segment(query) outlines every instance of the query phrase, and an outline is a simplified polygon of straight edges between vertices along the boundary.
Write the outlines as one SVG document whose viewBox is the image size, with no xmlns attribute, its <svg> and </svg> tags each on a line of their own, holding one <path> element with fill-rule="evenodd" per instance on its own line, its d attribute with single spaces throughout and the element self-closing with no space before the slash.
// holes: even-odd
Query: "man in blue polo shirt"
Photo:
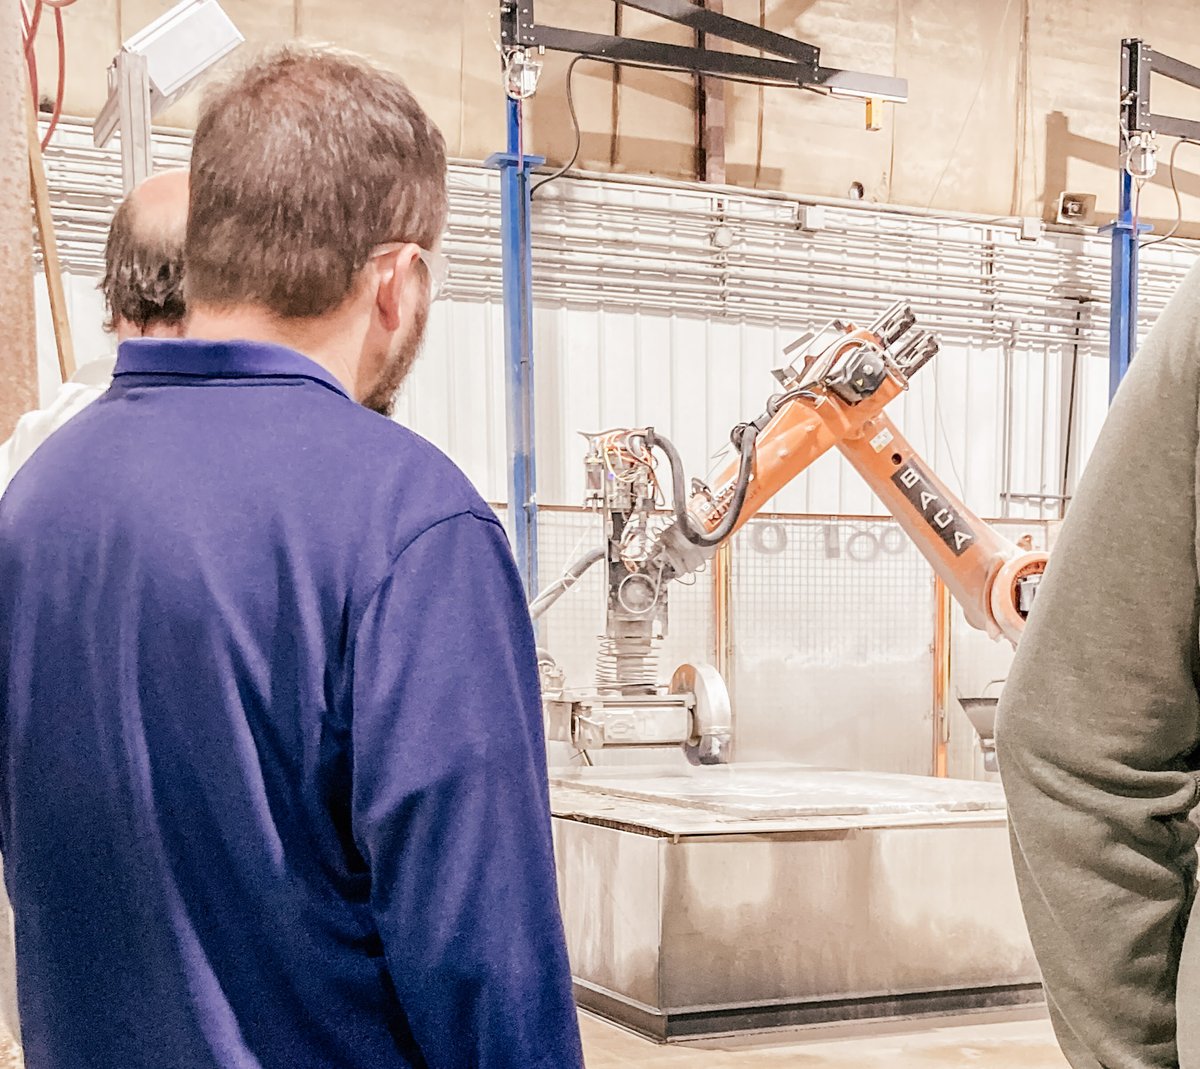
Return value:
<svg viewBox="0 0 1200 1069">
<path fill-rule="evenodd" d="M 39 1069 L 571 1069 L 582 1065 L 555 887 L 533 637 L 504 532 L 462 474 L 432 446 L 367 408 L 386 411 L 417 350 L 441 262 L 436 248 L 447 216 L 443 138 L 398 79 L 340 53 L 290 48 L 261 60 L 208 99 L 195 136 L 186 252 L 189 341 L 139 340 L 121 346 L 113 387 L 41 447 L 0 501 L 0 842 L 16 918 L 19 992 L 27 1065 Z"/>
</svg>

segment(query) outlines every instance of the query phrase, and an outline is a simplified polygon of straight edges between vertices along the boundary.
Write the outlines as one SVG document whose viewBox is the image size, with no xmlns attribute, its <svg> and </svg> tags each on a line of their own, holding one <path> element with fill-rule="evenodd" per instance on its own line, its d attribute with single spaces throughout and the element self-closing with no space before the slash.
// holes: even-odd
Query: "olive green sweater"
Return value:
<svg viewBox="0 0 1200 1069">
<path fill-rule="evenodd" d="M 1133 364 L 1122 386 L 1061 532 L 1001 702 L 997 733 L 1002 772 L 1008 796 L 1018 882 L 1060 1042 L 1075 1069 L 1200 1069 L 1200 946 L 1184 939 L 1195 885 L 1197 831 L 1187 818 L 1200 797 L 1200 614 L 1197 507 L 1200 400 L 1200 272 L 1191 272 Z"/>
</svg>

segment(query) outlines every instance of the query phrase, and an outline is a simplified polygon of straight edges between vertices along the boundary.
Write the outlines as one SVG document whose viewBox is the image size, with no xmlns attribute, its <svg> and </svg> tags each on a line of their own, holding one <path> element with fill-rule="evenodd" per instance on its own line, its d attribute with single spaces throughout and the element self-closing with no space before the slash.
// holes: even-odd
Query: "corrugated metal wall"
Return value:
<svg viewBox="0 0 1200 1069">
<path fill-rule="evenodd" d="M 775 385 L 770 373 L 792 338 L 837 316 L 866 323 L 897 297 L 910 299 L 921 318 L 940 332 L 944 350 L 890 411 L 927 462 L 984 517 L 1009 516 L 1044 539 L 1036 520 L 1057 518 L 1107 413 L 1108 243 L 1095 235 L 1047 234 L 1025 241 L 1014 221 L 949 218 L 862 205 L 829 204 L 818 230 L 800 230 L 797 200 L 678 185 L 584 180 L 556 183 L 535 212 L 535 332 L 540 502 L 577 506 L 583 494 L 581 431 L 650 423 L 675 439 L 691 472 L 705 476 L 735 423 L 758 414 Z M 735 556 L 734 603 L 738 650 L 733 679 L 744 755 L 914 772 L 931 770 L 932 577 L 911 546 L 859 560 L 847 550 L 852 539 L 881 546 L 888 525 L 875 522 L 791 520 L 788 557 L 775 559 L 741 543 Z M 496 176 L 478 167 L 456 166 L 451 175 L 452 217 L 446 244 L 455 269 L 448 298 L 433 308 L 425 352 L 400 399 L 396 417 L 442 446 L 493 502 L 505 498 L 507 456 Z M 117 185 L 116 161 L 88 146 L 82 129 L 70 129 L 48 160 L 80 358 L 109 350 L 94 280 Z M 878 516 L 882 510 L 852 468 L 832 454 L 792 483 L 773 504 L 776 512 Z M 580 684 L 586 681 L 602 614 L 602 593 L 584 584 L 544 626 L 543 636 Z M 968 630 L 956 615 L 954 689 L 967 697 L 1006 674 L 1011 652 Z M 1142 328 L 1150 325 L 1196 255 L 1194 247 L 1175 242 L 1148 251 L 1142 262 Z M 703 576 L 698 587 L 677 593 L 665 672 L 681 657 L 705 657 L 712 638 Z M 542 546 L 547 581 L 588 530 L 588 520 L 556 512 L 544 516 Z M 949 759 L 957 775 L 982 774 L 973 732 L 952 702 Z M 42 331 L 43 386 L 52 389 L 56 370 L 50 334 Z M 186 159 L 186 139 L 160 139 L 162 161 Z"/>
<path fill-rule="evenodd" d="M 539 499 L 546 504 L 579 504 L 583 498 L 582 432 L 627 425 L 654 425 L 676 441 L 691 472 L 708 475 L 734 424 L 760 413 L 776 385 L 770 373 L 797 332 L 754 322 L 725 321 L 653 311 L 542 305 L 536 309 Z M 893 405 L 892 416 L 920 454 L 982 515 L 1056 517 L 1063 486 L 1065 407 L 1072 362 L 1078 360 L 1073 462 L 1068 492 L 1107 410 L 1107 363 L 1090 344 L 1075 354 L 1072 345 L 1026 343 L 1009 347 L 975 338 L 946 339 L 939 357 L 916 377 L 912 390 Z M 433 309 L 424 353 L 398 401 L 397 418 L 447 450 L 491 501 L 506 498 L 503 321 L 498 301 L 458 299 L 440 302 Z M 875 514 L 882 511 L 868 488 L 838 455 L 829 455 L 784 490 L 773 504 L 777 512 Z M 67 287 L 80 361 L 111 352 L 114 342 L 99 329 L 104 310 L 93 278 L 71 275 Z M 39 288 L 43 397 L 55 388 L 58 372 L 43 286 Z M 1045 502 L 1005 498 L 1005 493 L 1051 495 Z"/>
<path fill-rule="evenodd" d="M 653 425 L 676 440 L 691 472 L 709 474 L 735 423 L 759 414 L 777 385 L 770 372 L 801 328 L 652 311 L 540 304 L 535 315 L 539 497 L 546 504 L 579 504 L 583 498 L 582 433 L 617 426 Z M 917 450 L 980 515 L 1057 518 L 1060 495 L 1069 494 L 1108 410 L 1107 350 L 1094 341 L 1000 342 L 984 338 L 947 336 L 937 359 L 918 375 L 911 390 L 893 405 L 892 416 Z M 437 306 L 432 317 L 424 356 L 402 394 L 396 416 L 447 449 L 492 500 L 504 500 L 506 488 L 502 313 L 497 303 L 454 300 Z M 786 512 L 876 514 L 882 511 L 869 490 L 842 458 L 830 455 L 786 488 L 774 502 L 775 510 Z M 1067 412 L 1072 374 L 1076 380 L 1073 416 Z M 1064 450 L 1071 421 L 1071 455 Z"/>
<path fill-rule="evenodd" d="M 653 424 L 676 439 L 691 470 L 704 475 L 734 424 L 761 412 L 785 344 L 837 316 L 865 323 L 895 299 L 906 298 L 943 339 L 943 352 L 893 408 L 895 420 L 929 462 L 983 515 L 1055 517 L 1103 420 L 1107 404 L 1108 241 L 1096 236 L 1048 233 L 1025 241 L 1015 220 L 955 218 L 869 205 L 829 204 L 814 228 L 803 229 L 798 199 L 689 185 L 615 180 L 565 180 L 548 187 L 534 208 L 537 398 L 541 502 L 577 504 L 583 495 L 578 432 L 629 424 Z M 496 174 L 461 164 L 451 171 L 452 216 L 446 246 L 455 267 L 447 300 L 434 308 L 425 354 L 400 400 L 399 418 L 447 449 L 493 501 L 505 497 L 504 370 L 500 309 L 499 218 Z M 115 154 L 93 149 L 84 126 L 68 124 L 47 156 L 51 183 L 81 354 L 112 345 L 100 332 L 93 283 L 120 173 Z M 829 457 L 791 485 L 775 504 L 781 512 L 878 513 L 870 492 L 839 457 Z M 1142 324 L 1148 327 L 1197 253 L 1184 242 L 1149 249 L 1142 260 Z M 160 165 L 186 161 L 187 138 L 165 134 L 156 141 Z"/>
<path fill-rule="evenodd" d="M 703 475 L 734 424 L 761 411 L 785 346 L 802 332 L 838 316 L 864 322 L 902 296 L 942 336 L 943 352 L 892 410 L 917 449 L 984 515 L 1044 518 L 1059 516 L 1107 411 L 1108 243 L 1100 237 L 1050 233 L 1025 241 L 1014 221 L 951 219 L 865 207 L 827 206 L 821 230 L 799 231 L 795 200 L 644 183 L 582 181 L 562 183 L 535 213 L 535 338 L 538 397 L 539 493 L 543 503 L 576 503 L 582 498 L 579 431 L 651 423 L 676 439 L 691 470 Z M 453 189 L 464 205 L 453 224 L 448 245 L 462 269 L 430 335 L 428 358 L 406 390 L 402 417 L 448 446 L 494 498 L 503 497 L 503 420 L 477 420 L 463 424 L 445 392 L 446 374 L 467 374 L 498 403 L 502 399 L 500 322 L 497 304 L 473 305 L 472 296 L 495 302 L 494 251 L 498 223 L 491 174 L 463 169 L 456 172 Z M 774 505 L 780 512 L 878 513 L 870 492 L 839 457 L 829 457 L 787 488 Z M 1181 242 L 1150 250 L 1143 259 L 1142 328 L 1147 330 L 1197 254 Z"/>
</svg>

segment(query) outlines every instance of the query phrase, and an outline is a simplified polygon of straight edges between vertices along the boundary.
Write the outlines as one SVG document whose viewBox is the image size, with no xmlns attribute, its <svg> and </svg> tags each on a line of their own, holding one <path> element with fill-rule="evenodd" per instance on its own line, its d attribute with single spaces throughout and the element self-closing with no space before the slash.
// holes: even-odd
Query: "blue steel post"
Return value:
<svg viewBox="0 0 1200 1069">
<path fill-rule="evenodd" d="M 1106 229 L 1111 232 L 1112 248 L 1110 343 L 1110 399 L 1115 395 L 1135 353 L 1137 345 L 1138 265 L 1138 250 L 1141 231 L 1146 228 L 1140 225 L 1134 217 L 1133 200 L 1133 180 L 1123 165 L 1121 175 L 1120 210 L 1117 220 Z"/>
<path fill-rule="evenodd" d="M 515 556 L 528 597 L 532 600 L 538 589 L 538 570 L 534 399 L 534 369 L 532 339 L 532 239 L 529 178 L 531 170 L 545 162 L 544 158 L 524 154 L 521 100 L 508 98 L 508 151 L 492 155 L 486 164 L 501 171 L 502 259 L 506 366 L 507 436 L 510 462 L 508 484 L 508 512 Z"/>
</svg>

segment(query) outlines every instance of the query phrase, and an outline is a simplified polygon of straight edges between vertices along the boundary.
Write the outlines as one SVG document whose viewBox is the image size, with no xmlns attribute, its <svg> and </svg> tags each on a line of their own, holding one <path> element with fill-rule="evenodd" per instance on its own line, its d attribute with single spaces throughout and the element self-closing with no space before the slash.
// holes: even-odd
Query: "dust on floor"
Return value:
<svg viewBox="0 0 1200 1069">
<path fill-rule="evenodd" d="M 824 1069 L 1067 1069 L 1067 1064 L 1056 1046 L 1049 1023 L 1042 1014 L 1012 1013 L 777 1033 L 660 1046 L 586 1013 L 581 1016 L 587 1069 Z"/>
</svg>

